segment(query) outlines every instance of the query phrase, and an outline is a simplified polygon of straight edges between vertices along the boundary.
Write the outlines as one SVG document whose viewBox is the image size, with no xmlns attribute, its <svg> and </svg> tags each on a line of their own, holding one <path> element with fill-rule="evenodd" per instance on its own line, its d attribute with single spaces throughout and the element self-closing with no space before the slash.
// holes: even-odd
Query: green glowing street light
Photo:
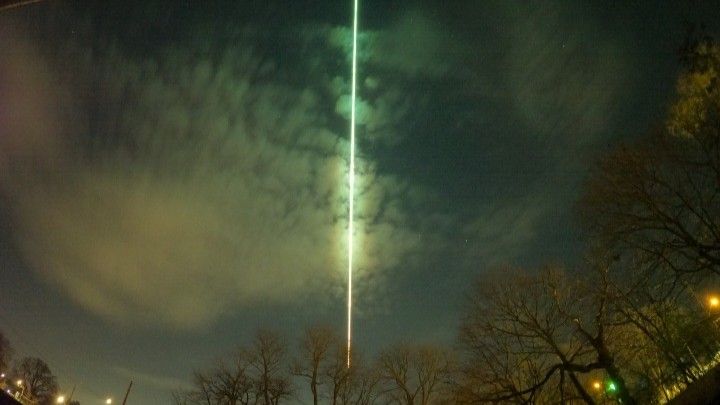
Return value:
<svg viewBox="0 0 720 405">
<path fill-rule="evenodd" d="M 618 389 L 617 385 L 614 381 L 610 380 L 609 379 L 606 383 L 606 391 L 609 393 L 616 393 Z"/>
</svg>

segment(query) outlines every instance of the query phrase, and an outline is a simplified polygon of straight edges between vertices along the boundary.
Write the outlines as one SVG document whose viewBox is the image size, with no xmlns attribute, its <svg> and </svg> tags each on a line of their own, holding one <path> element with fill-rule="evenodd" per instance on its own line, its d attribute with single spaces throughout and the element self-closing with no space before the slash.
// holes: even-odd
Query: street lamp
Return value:
<svg viewBox="0 0 720 405">
<path fill-rule="evenodd" d="M 16 385 L 21 388 L 20 395 L 21 398 L 24 394 L 25 386 L 22 379 L 18 379 L 16 382 Z"/>
<path fill-rule="evenodd" d="M 112 398 L 108 398 L 105 400 L 105 404 L 109 404 L 108 405 L 112 404 L 113 400 L 112 402 Z"/>
<path fill-rule="evenodd" d="M 65 396 L 63 395 L 59 395 L 56 400 L 56 403 L 59 404 L 64 404 L 66 400 Z"/>
<path fill-rule="evenodd" d="M 592 385 L 595 390 L 599 390 L 603 387 L 602 386 L 601 382 L 597 381 L 594 381 L 592 384 Z"/>
<path fill-rule="evenodd" d="M 720 308 L 720 297 L 716 295 L 712 295 L 708 296 L 707 301 L 709 308 L 713 309 L 717 309 Z"/>
</svg>

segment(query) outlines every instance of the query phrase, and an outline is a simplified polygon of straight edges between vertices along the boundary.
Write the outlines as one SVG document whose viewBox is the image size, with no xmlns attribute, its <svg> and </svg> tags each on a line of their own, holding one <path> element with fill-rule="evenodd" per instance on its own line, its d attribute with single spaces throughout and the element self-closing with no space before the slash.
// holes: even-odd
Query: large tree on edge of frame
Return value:
<svg viewBox="0 0 720 405">
<path fill-rule="evenodd" d="M 643 272 L 649 269 L 664 271 L 685 279 L 689 275 L 720 276 L 720 47 L 710 39 L 693 40 L 685 52 L 686 68 L 678 79 L 676 99 L 670 108 L 666 125 L 634 143 L 621 146 L 603 158 L 589 180 L 580 207 L 585 224 L 595 242 L 612 256 L 632 255 Z"/>
</svg>

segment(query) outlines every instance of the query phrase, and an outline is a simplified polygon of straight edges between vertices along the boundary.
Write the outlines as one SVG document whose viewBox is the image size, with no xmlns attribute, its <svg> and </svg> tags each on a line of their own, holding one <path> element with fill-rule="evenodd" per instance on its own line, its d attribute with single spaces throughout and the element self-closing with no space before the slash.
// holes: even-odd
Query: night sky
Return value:
<svg viewBox="0 0 720 405">
<path fill-rule="evenodd" d="M 187 383 L 194 368 L 204 367 L 247 341 L 259 327 L 281 330 L 291 343 L 309 323 L 328 323 L 344 334 L 351 1 L 267 1 L 92 2 L 51 0 L 0 13 L 0 328 L 20 355 L 45 358 L 66 391 L 77 383 L 76 398 L 89 405 L 110 394 L 120 398 L 130 378 L 135 381 L 130 403 L 169 403 L 169 392 Z M 358 108 L 357 274 L 355 304 L 355 345 L 366 354 L 400 340 L 453 344 L 466 287 L 485 270 L 505 263 L 534 267 L 549 262 L 580 263 L 583 237 L 574 209 L 584 178 L 600 154 L 661 124 L 679 71 L 678 52 L 689 22 L 720 22 L 718 2 L 623 2 L 389 1 L 361 0 Z"/>
</svg>

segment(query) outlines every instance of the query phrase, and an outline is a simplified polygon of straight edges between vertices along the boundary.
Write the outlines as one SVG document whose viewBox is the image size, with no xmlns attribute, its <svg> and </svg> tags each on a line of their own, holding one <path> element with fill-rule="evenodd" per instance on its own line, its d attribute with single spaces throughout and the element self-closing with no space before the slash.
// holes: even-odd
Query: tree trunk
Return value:
<svg viewBox="0 0 720 405">
<path fill-rule="evenodd" d="M 617 389 L 616 396 L 623 404 L 630 405 L 635 405 L 636 403 L 635 399 L 631 396 L 619 371 L 615 365 L 614 360 L 608 349 L 599 338 L 595 343 L 595 345 L 598 352 L 598 362 L 603 365 L 611 381 L 615 383 Z"/>
<path fill-rule="evenodd" d="M 317 382 L 315 378 L 313 378 L 311 382 L 311 389 L 313 397 L 313 403 L 314 405 L 318 405 L 318 399 L 317 386 Z"/>
</svg>

